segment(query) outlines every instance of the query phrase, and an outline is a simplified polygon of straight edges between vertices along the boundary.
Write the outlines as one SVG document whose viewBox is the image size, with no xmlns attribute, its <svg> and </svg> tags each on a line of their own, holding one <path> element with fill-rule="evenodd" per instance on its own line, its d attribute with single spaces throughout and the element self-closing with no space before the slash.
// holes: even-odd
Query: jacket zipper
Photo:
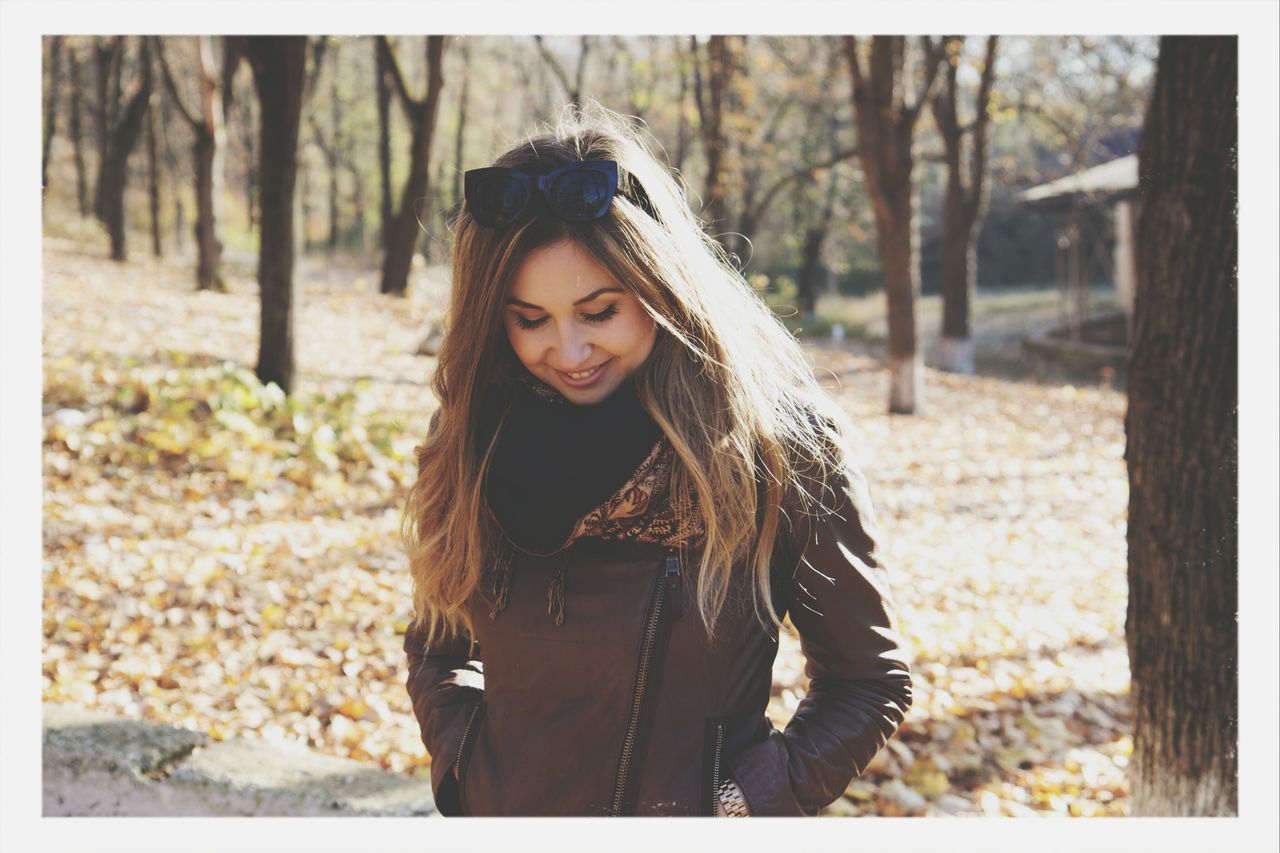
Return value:
<svg viewBox="0 0 1280 853">
<path fill-rule="evenodd" d="M 714 750 L 712 780 L 712 799 L 710 809 L 710 815 L 715 816 L 718 812 L 717 806 L 719 802 L 719 790 L 721 782 L 720 773 L 722 748 L 723 744 L 724 726 L 722 722 L 716 722 L 715 746 Z"/>
<path fill-rule="evenodd" d="M 625 796 L 630 781 L 629 776 L 637 738 L 640 716 L 663 604 L 668 586 L 675 592 L 679 577 L 679 558 L 672 550 L 665 559 L 662 571 L 658 576 L 643 634 L 639 662 L 633 694 L 634 698 L 624 740 L 612 799 L 609 810 L 610 816 L 621 816 Z M 679 596 L 673 596 L 673 600 L 678 607 Z"/>
<path fill-rule="evenodd" d="M 463 758 L 473 725 L 483 703 L 483 700 L 477 702 L 468 718 L 458 749 L 454 764 L 454 772 L 458 788 L 459 805 L 465 815 L 467 811 L 462 795 L 463 787 Z"/>
</svg>

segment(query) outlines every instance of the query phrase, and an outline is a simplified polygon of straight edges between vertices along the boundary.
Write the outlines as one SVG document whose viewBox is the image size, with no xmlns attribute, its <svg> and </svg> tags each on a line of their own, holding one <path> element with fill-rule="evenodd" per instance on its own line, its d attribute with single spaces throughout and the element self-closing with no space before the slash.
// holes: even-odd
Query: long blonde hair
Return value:
<svg viewBox="0 0 1280 853">
<path fill-rule="evenodd" d="M 567 109 L 554 127 L 526 138 L 497 159 L 496 165 L 545 170 L 569 161 L 614 159 L 644 186 L 654 217 L 619 194 L 603 219 L 575 224 L 544 215 L 502 230 L 476 225 L 465 205 L 456 221 L 452 252 L 452 295 L 432 385 L 440 404 L 424 443 L 417 448 L 418 477 L 409 494 L 402 521 L 402 538 L 410 560 L 415 614 L 429 641 L 472 629 L 465 605 L 497 551 L 499 533 L 485 511 L 483 487 L 492 447 L 481 445 L 477 428 L 480 403 L 487 383 L 516 360 L 501 322 L 501 310 L 516 270 L 531 251 L 569 236 L 634 294 L 659 327 L 657 343 L 634 377 L 639 399 L 673 446 L 678 458 L 670 485 L 675 506 L 698 506 L 706 532 L 694 600 L 710 637 L 741 571 L 756 616 L 767 628 L 779 624 L 768 581 L 784 518 L 792 535 L 798 530 L 794 514 L 809 513 L 819 490 L 844 461 L 847 418 L 819 386 L 803 349 L 732 265 L 719 244 L 703 231 L 676 179 L 646 150 L 642 134 L 617 115 L 593 104 Z"/>
</svg>

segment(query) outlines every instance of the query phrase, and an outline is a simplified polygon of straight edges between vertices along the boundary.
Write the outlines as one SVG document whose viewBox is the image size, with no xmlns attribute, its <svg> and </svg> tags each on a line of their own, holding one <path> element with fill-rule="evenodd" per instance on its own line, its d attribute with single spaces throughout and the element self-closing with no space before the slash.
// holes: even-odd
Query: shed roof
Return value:
<svg viewBox="0 0 1280 853">
<path fill-rule="evenodd" d="M 1138 158 L 1136 154 L 1131 154 L 1020 192 L 1017 198 L 1023 202 L 1038 202 L 1078 195 L 1125 195 L 1138 187 Z"/>
</svg>

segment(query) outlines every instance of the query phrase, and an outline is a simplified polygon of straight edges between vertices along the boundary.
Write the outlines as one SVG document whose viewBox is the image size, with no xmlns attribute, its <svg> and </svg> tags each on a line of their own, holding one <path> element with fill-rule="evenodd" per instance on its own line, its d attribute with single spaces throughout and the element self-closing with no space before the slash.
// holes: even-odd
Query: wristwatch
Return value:
<svg viewBox="0 0 1280 853">
<path fill-rule="evenodd" d="M 718 790 L 718 798 L 728 817 L 747 817 L 751 815 L 744 796 L 739 786 L 727 777 L 721 784 Z"/>
</svg>

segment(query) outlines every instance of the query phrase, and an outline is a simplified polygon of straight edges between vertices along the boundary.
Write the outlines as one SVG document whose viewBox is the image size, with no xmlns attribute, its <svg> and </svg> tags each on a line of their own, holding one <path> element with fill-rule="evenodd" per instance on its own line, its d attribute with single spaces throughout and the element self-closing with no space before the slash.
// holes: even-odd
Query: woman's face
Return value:
<svg viewBox="0 0 1280 853">
<path fill-rule="evenodd" d="M 530 373 L 550 385 L 575 404 L 592 404 L 606 399 L 623 380 L 642 365 L 655 345 L 657 326 L 637 299 L 588 253 L 568 237 L 530 253 L 518 269 L 502 315 L 512 350 Z"/>
</svg>

